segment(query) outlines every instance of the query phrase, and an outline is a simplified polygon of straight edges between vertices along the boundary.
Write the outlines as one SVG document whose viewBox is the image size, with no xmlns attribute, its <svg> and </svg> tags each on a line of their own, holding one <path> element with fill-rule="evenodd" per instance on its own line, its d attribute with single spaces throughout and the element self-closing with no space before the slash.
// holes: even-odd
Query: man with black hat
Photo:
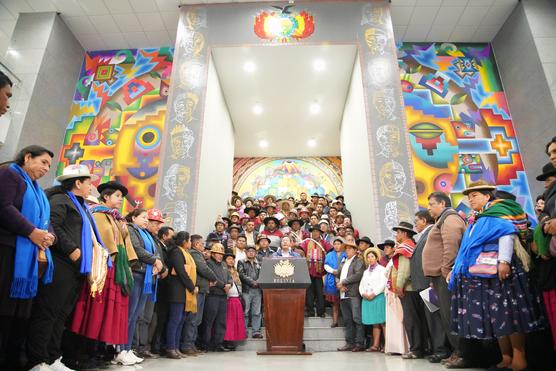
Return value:
<svg viewBox="0 0 556 371">
<path fill-rule="evenodd" d="M 215 243 L 210 250 L 211 254 L 211 258 L 206 265 L 213 271 L 217 279 L 215 282 L 211 282 L 208 296 L 206 298 L 202 325 L 203 333 L 202 341 L 203 343 L 203 348 L 219 352 L 225 352 L 230 350 L 223 347 L 224 338 L 226 327 L 227 299 L 227 293 L 231 287 L 232 281 L 230 272 L 222 262 L 225 253 L 223 245 L 219 243 Z"/>
<path fill-rule="evenodd" d="M 258 280 L 261 266 L 257 258 L 257 252 L 254 246 L 247 246 L 247 259 L 237 262 L 237 268 L 242 284 L 243 293 L 242 294 L 245 305 L 244 310 L 245 326 L 247 327 L 250 319 L 251 320 L 252 332 L 252 338 L 262 338 L 261 331 L 261 314 L 262 292 L 257 281 Z"/>
<path fill-rule="evenodd" d="M 241 232 L 241 227 L 238 225 L 234 224 L 230 226 L 228 230 L 229 236 L 225 245 L 224 245 L 226 249 L 233 251 L 235 251 L 235 250 L 237 243 L 238 238 Z"/>
<path fill-rule="evenodd" d="M 301 228 L 304 224 L 302 220 L 297 218 L 294 219 L 290 220 L 289 219 L 288 224 L 291 229 L 288 235 L 289 235 L 292 240 L 294 244 L 296 244 L 300 243 L 310 236 L 309 235 L 306 231 Z"/>
<path fill-rule="evenodd" d="M 317 193 L 313 193 L 311 196 L 310 206 L 311 206 L 313 210 L 316 210 L 316 208 L 318 204 L 319 195 Z"/>
<path fill-rule="evenodd" d="M 265 229 L 260 233 L 266 236 L 271 240 L 270 245 L 276 249 L 280 248 L 280 241 L 284 234 L 279 230 L 279 220 L 274 216 L 267 216 L 264 220 Z"/>
<path fill-rule="evenodd" d="M 257 240 L 257 259 L 261 264 L 263 259 L 268 257 L 272 257 L 276 250 L 269 246 L 271 241 L 267 236 L 263 234 L 259 234 Z"/>
<path fill-rule="evenodd" d="M 358 253 L 361 258 L 363 258 L 363 254 L 368 248 L 373 247 L 374 247 L 374 243 L 372 242 L 368 236 L 365 236 L 360 239 L 357 239 L 356 241 L 358 248 Z"/>
<path fill-rule="evenodd" d="M 407 222 L 400 222 L 399 225 L 391 229 L 396 233 L 396 240 L 398 246 L 393 256 L 393 269 L 397 270 L 397 275 L 392 273 L 392 277 L 396 277 L 395 288 L 396 295 L 400 298 L 403 310 L 403 319 L 404 327 L 408 336 L 410 351 L 402 355 L 402 358 L 407 359 L 423 358 L 427 341 L 427 330 L 424 320 L 424 313 L 419 292 L 414 290 L 412 286 L 411 275 L 411 264 L 413 255 L 415 248 L 415 244 L 413 237 L 416 233 L 413 228 L 413 225 Z"/>
<path fill-rule="evenodd" d="M 390 260 L 395 250 L 395 245 L 396 245 L 395 241 L 388 239 L 381 243 L 376 246 L 383 251 L 382 257 L 379 260 L 379 264 L 385 267 L 386 267 Z"/>
<path fill-rule="evenodd" d="M 212 233 L 216 234 L 218 237 L 219 242 L 223 244 L 223 246 L 227 246 L 227 239 L 229 238 L 229 234 L 226 230 L 226 226 L 222 218 L 220 216 L 215 223 L 214 225 L 215 227 L 214 231 Z"/>
<path fill-rule="evenodd" d="M 321 317 L 325 317 L 325 305 L 323 287 L 323 278 L 326 273 L 324 267 L 324 263 L 326 255 L 333 247 L 326 241 L 321 238 L 321 231 L 318 225 L 311 227 L 310 232 L 312 236 L 298 245 L 304 251 L 307 261 L 311 283 L 306 293 L 306 316 L 314 316 L 315 311 L 315 301 L 316 303 L 317 315 Z"/>
</svg>

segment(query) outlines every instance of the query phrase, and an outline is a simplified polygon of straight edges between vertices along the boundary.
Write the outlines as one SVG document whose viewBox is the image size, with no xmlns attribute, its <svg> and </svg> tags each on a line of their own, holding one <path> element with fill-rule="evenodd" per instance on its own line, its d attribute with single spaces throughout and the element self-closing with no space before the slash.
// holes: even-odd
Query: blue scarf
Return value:
<svg viewBox="0 0 556 371">
<path fill-rule="evenodd" d="M 38 257 L 39 247 L 32 242 L 29 238 L 25 236 L 17 235 L 13 279 L 10 291 L 10 298 L 28 299 L 36 296 L 38 285 Z M 24 180 L 26 184 L 26 188 L 22 201 L 21 214 L 32 224 L 37 228 L 47 230 L 49 225 L 50 215 L 50 206 L 47 197 L 36 181 L 32 181 L 26 172 L 18 164 L 13 164 L 9 167 L 17 172 Z M 45 250 L 48 264 L 47 268 L 42 278 L 42 282 L 45 284 L 52 282 L 53 272 L 53 263 L 50 249 Z"/>
<path fill-rule="evenodd" d="M 469 270 L 469 266 L 474 264 L 477 258 L 482 251 L 484 246 L 492 243 L 496 243 L 499 238 L 503 236 L 518 233 L 517 229 L 511 221 L 497 217 L 490 217 L 484 216 L 477 219 L 475 223 L 468 226 L 464 234 L 457 257 L 456 257 L 449 284 L 449 289 L 454 291 L 456 284 L 456 280 L 460 274 L 466 277 L 471 277 Z"/>
<path fill-rule="evenodd" d="M 93 248 L 92 231 L 94 231 L 97 241 L 106 249 L 103 244 L 92 215 L 88 208 L 83 206 L 77 199 L 72 192 L 66 192 L 72 202 L 79 212 L 82 220 L 81 247 L 81 260 L 80 273 L 87 274 L 91 272 L 93 253 Z M 111 259 L 108 259 L 108 266 L 111 267 Z"/>
<path fill-rule="evenodd" d="M 347 257 L 345 253 L 346 252 L 342 252 L 338 258 L 337 253 L 334 249 L 326 255 L 324 264 L 329 266 L 334 269 L 337 270 L 341 261 L 343 261 Z M 335 277 L 333 274 L 328 273 L 325 277 L 324 286 L 324 291 L 329 294 L 333 294 L 334 295 L 338 293 L 336 286 Z"/>
<path fill-rule="evenodd" d="M 155 281 L 153 286 L 153 264 L 146 264 L 145 280 L 144 281 L 143 293 L 150 295 L 151 302 L 156 302 L 156 293 L 157 289 L 158 277 L 155 277 Z M 145 249 L 150 253 L 154 255 L 156 254 L 155 242 L 152 237 L 148 232 L 137 226 L 135 226 L 144 243 Z"/>
</svg>

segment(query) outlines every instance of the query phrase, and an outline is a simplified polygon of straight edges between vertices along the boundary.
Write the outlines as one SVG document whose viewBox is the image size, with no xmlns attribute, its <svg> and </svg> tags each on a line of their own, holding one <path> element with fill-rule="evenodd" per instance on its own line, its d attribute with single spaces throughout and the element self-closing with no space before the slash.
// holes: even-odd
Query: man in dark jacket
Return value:
<svg viewBox="0 0 556 371">
<path fill-rule="evenodd" d="M 256 250 L 254 246 L 247 246 L 247 259 L 239 261 L 237 269 L 242 283 L 242 294 L 245 304 L 244 311 L 245 325 L 248 326 L 250 316 L 251 316 L 252 334 L 252 338 L 262 338 L 261 331 L 261 314 L 262 292 L 257 281 L 258 280 L 261 266 L 256 256 L 257 254 Z"/>
<path fill-rule="evenodd" d="M 203 237 L 199 235 L 192 235 L 191 238 L 192 247 L 189 251 L 196 264 L 197 280 L 196 284 L 199 289 L 197 296 L 197 312 L 190 324 L 185 324 L 182 336 L 182 343 L 179 350 L 186 355 L 194 355 L 200 352 L 196 347 L 195 344 L 197 340 L 199 327 L 202 323 L 206 297 L 209 292 L 209 282 L 216 282 L 218 279 L 214 273 L 209 267 L 203 255 L 204 248 Z"/>
<path fill-rule="evenodd" d="M 340 265 L 337 278 L 337 287 L 340 292 L 340 307 L 345 327 L 345 336 L 346 344 L 337 351 L 348 351 L 359 352 L 365 350 L 365 339 L 364 328 L 362 324 L 362 318 L 361 297 L 359 291 L 359 285 L 365 269 L 363 261 L 357 257 L 357 246 L 350 244 L 344 244 L 347 259 Z"/>
<path fill-rule="evenodd" d="M 257 252 L 257 260 L 258 260 L 260 264 L 264 258 L 271 257 L 277 251 L 270 247 L 270 238 L 263 234 L 259 234 L 257 240 L 257 244 L 259 248 Z"/>
<path fill-rule="evenodd" d="M 227 293 L 230 289 L 232 282 L 231 273 L 222 262 L 225 253 L 223 245 L 219 243 L 215 243 L 211 249 L 211 258 L 206 265 L 213 271 L 217 279 L 209 284 L 209 293 L 206 300 L 203 317 L 203 348 L 219 352 L 226 352 L 230 350 L 222 346 L 226 328 L 227 300 Z"/>
</svg>

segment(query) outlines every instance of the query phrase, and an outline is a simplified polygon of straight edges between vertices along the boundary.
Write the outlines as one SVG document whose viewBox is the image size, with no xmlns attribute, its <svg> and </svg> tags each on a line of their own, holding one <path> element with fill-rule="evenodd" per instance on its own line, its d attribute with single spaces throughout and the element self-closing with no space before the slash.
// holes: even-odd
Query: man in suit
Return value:
<svg viewBox="0 0 556 371">
<path fill-rule="evenodd" d="M 360 352 L 365 350 L 365 339 L 364 328 L 362 324 L 361 299 L 359 291 L 359 285 L 365 269 L 363 261 L 357 257 L 357 246 L 353 244 L 343 244 L 347 257 L 346 261 L 339 266 L 339 273 L 336 279 L 338 288 L 340 292 L 340 309 L 344 320 L 346 345 L 338 349 L 338 351 L 345 351 Z"/>
</svg>

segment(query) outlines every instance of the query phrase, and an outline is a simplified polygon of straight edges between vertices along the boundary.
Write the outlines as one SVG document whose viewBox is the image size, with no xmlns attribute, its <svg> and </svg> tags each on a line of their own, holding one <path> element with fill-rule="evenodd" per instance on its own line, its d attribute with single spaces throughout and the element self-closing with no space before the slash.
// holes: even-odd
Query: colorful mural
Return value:
<svg viewBox="0 0 556 371">
<path fill-rule="evenodd" d="M 129 194 L 124 206 L 124 210 L 132 208 L 137 205 L 148 208 L 153 207 L 159 163 L 162 136 L 165 121 L 167 100 L 173 56 L 173 48 L 161 48 L 157 49 L 135 49 L 87 52 L 77 84 L 57 169 L 59 175 L 65 166 L 78 163 L 86 164 L 99 178 L 96 184 L 111 179 L 117 179 L 128 187 Z"/>
<path fill-rule="evenodd" d="M 235 158 L 234 163 L 233 188 L 242 197 L 248 196 L 261 198 L 268 194 L 283 198 L 292 196 L 298 198 L 300 193 L 305 192 L 309 194 L 317 193 L 321 195 L 328 194 L 333 197 L 343 193 L 341 166 L 341 157 L 330 157 L 314 158 L 304 157 L 302 158 Z"/>
<path fill-rule="evenodd" d="M 498 185 L 499 189 L 512 192 L 534 221 L 535 214 L 507 101 L 503 91 L 490 44 L 406 43 L 398 46 L 398 54 L 409 139 L 411 145 L 419 206 L 426 207 L 428 194 L 434 191 L 443 191 L 450 194 L 455 208 L 466 213 L 470 211 L 461 192 L 469 183 L 482 178 Z"/>
<path fill-rule="evenodd" d="M 308 11 L 304 10 L 298 13 L 291 10 L 296 5 L 288 4 L 283 7 L 277 6 L 271 6 L 274 8 L 280 10 L 280 12 L 272 11 L 262 11 L 255 17 L 254 26 L 254 32 L 259 38 L 271 41 L 282 42 L 288 42 L 307 38 L 313 34 L 315 25 L 314 18 Z"/>
</svg>

